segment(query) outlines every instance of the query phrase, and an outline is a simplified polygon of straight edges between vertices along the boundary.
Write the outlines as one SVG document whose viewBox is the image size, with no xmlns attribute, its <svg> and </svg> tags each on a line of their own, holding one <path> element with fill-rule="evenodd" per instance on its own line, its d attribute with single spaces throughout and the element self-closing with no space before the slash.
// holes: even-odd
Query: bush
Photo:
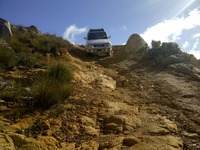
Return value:
<svg viewBox="0 0 200 150">
<path fill-rule="evenodd" d="M 41 67 L 45 65 L 46 64 L 45 59 L 44 59 L 47 53 L 51 53 L 53 54 L 60 50 L 61 47 L 68 46 L 70 45 L 69 42 L 61 38 L 54 35 L 46 34 L 43 35 L 38 32 L 33 32 L 32 29 L 21 26 L 16 26 L 12 28 L 13 32 L 13 38 L 12 36 L 10 43 L 9 41 L 9 46 L 12 48 L 13 52 L 16 56 L 17 60 L 17 65 L 23 66 L 31 68 L 36 67 Z"/>
<path fill-rule="evenodd" d="M 16 102 L 20 100 L 20 98 L 23 94 L 23 89 L 20 83 L 17 82 L 13 80 L 4 81 L 1 77 L 0 80 L 1 84 L 0 89 L 0 99 L 2 99 L 6 101 L 11 101 Z"/>
<path fill-rule="evenodd" d="M 160 65 L 164 67 L 165 67 L 171 64 L 180 63 L 192 64 L 199 67 L 200 65 L 199 63 L 198 65 L 198 61 L 193 55 L 183 52 L 182 52 L 177 43 L 171 42 L 165 42 L 161 44 L 161 42 L 159 41 L 152 41 L 152 47 L 147 53 L 145 57 L 147 59 L 152 60 L 155 64 Z"/>
<path fill-rule="evenodd" d="M 1 42 L 0 43 L 0 63 L 5 66 L 11 68 L 9 67 L 13 67 L 15 66 L 17 62 L 14 51 L 9 47 Z"/>
<path fill-rule="evenodd" d="M 50 42 L 51 44 L 50 40 L 49 40 L 43 35 L 41 35 L 39 36 L 33 40 L 33 43 L 34 51 L 39 52 L 45 54 L 46 53 L 50 53 L 51 51 L 51 49 Z"/>
<path fill-rule="evenodd" d="M 162 66 L 166 66 L 169 65 L 170 61 L 169 56 L 173 55 L 177 55 L 181 54 L 181 51 L 177 43 L 171 42 L 165 42 L 161 44 L 161 42 L 159 41 L 152 41 L 152 48 L 147 52 L 146 57 L 146 58 L 154 61 L 154 63 Z"/>
<path fill-rule="evenodd" d="M 45 34 L 44 35 L 40 35 L 36 37 L 33 41 L 33 46 L 35 51 L 45 54 L 46 53 L 51 53 L 55 54 L 58 51 L 63 47 L 66 47 L 70 45 L 68 41 L 65 40 L 60 37 L 56 37 L 55 35 Z"/>
<path fill-rule="evenodd" d="M 33 88 L 33 97 L 35 101 L 34 104 L 34 106 L 44 108 L 48 108 L 65 100 L 70 94 L 72 88 L 71 87 L 71 83 L 72 77 L 71 72 L 67 66 L 63 63 L 56 63 L 56 64 L 50 67 L 47 72 L 44 73 L 40 75 L 39 79 L 36 82 Z"/>
<path fill-rule="evenodd" d="M 44 68 L 46 66 L 45 57 L 39 53 L 19 53 L 15 54 L 17 55 L 17 64 L 21 66 L 25 66 L 31 68 Z"/>
<path fill-rule="evenodd" d="M 18 53 L 25 52 L 31 52 L 31 48 L 27 45 L 28 44 L 23 42 L 18 38 L 20 37 L 14 36 L 11 38 L 10 44 L 9 42 L 10 47 L 14 50 L 14 52 Z"/>
<path fill-rule="evenodd" d="M 47 76 L 53 79 L 56 79 L 58 82 L 63 83 L 67 83 L 71 82 L 72 78 L 71 72 L 70 71 L 68 67 L 63 63 L 56 63 L 56 64 L 50 67 L 47 73 Z"/>
</svg>

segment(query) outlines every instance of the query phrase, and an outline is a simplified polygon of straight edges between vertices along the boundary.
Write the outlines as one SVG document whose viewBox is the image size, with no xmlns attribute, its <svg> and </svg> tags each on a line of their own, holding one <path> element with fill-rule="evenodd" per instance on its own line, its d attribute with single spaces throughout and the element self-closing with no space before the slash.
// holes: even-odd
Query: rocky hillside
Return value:
<svg viewBox="0 0 200 150">
<path fill-rule="evenodd" d="M 176 57 L 179 61 L 171 61 L 164 65 L 157 65 L 164 60 L 162 58 L 158 61 L 148 56 L 156 51 L 148 48 L 145 41 L 137 34 L 132 35 L 125 46 L 114 46 L 114 57 L 101 57 L 85 56 L 84 48 L 73 45 L 68 42 L 49 34 L 43 35 L 34 28 L 34 33 L 29 28 L 21 27 L 13 27 L 13 38 L 9 44 L 1 42 L 0 57 L 3 59 L 2 50 L 7 50 L 9 53 L 8 58 L 13 57 L 10 61 L 1 59 L 0 68 L 0 88 L 1 92 L 0 97 L 0 144 L 2 150 L 13 150 L 17 149 L 22 150 L 30 149 L 39 150 L 89 150 L 87 149 L 96 150 L 152 150 L 156 149 L 163 150 L 200 149 L 200 100 L 200 94 L 199 70 L 198 61 L 192 58 L 192 64 L 177 56 L 183 56 L 187 58 L 184 53 L 170 53 L 168 58 Z M 61 62 L 68 65 L 73 75 L 72 85 L 73 87 L 68 97 L 61 101 L 57 101 L 49 108 L 32 105 L 35 101 L 32 91 L 37 80 L 37 75 L 44 72 L 48 72 L 48 67 L 53 63 Z M 44 99 L 48 101 L 59 92 L 53 84 L 48 87 L 53 91 L 47 94 L 53 95 L 47 99 Z M 189 70 L 189 73 L 177 68 L 180 64 Z M 50 86 L 55 87 L 55 92 Z M 171 65 L 178 65 L 172 68 Z"/>
</svg>

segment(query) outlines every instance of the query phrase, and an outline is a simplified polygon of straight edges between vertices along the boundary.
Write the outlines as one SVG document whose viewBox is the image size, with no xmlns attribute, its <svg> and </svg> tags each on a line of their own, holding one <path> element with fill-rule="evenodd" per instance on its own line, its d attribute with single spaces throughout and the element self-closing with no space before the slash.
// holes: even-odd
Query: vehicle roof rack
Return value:
<svg viewBox="0 0 200 150">
<path fill-rule="evenodd" d="M 96 29 L 90 29 L 90 31 L 104 31 L 104 29 L 103 28 L 100 28 Z"/>
</svg>

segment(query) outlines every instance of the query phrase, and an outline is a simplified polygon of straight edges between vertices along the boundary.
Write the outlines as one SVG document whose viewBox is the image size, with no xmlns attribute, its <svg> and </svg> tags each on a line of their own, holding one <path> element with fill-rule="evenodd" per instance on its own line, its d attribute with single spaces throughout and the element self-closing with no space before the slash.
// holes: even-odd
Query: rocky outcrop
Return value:
<svg viewBox="0 0 200 150">
<path fill-rule="evenodd" d="M 197 66 L 190 64 L 181 63 L 177 63 L 175 64 L 169 65 L 169 68 L 175 70 L 176 72 L 185 73 L 183 74 L 189 75 L 195 79 L 200 81 L 200 68 L 197 67 Z"/>
<path fill-rule="evenodd" d="M 11 26 L 9 22 L 1 18 L 0 19 L 0 38 L 4 39 L 5 41 L 9 41 L 10 40 L 12 35 Z"/>
<path fill-rule="evenodd" d="M 9 150 L 7 149 L 11 150 L 15 150 L 15 146 L 11 138 L 6 134 L 0 133 L 0 141 L 1 149 L 4 150 Z"/>
<path fill-rule="evenodd" d="M 124 45 L 117 45 L 113 46 L 114 56 L 108 60 L 109 59 L 105 59 L 105 61 L 102 60 L 100 63 L 101 65 L 106 66 L 110 65 L 111 64 L 115 64 L 122 61 L 130 58 L 134 58 L 138 60 L 141 60 L 145 55 L 149 49 L 148 45 L 140 35 L 136 34 L 132 34 L 129 38 L 126 44 Z M 108 62 L 109 60 L 109 64 Z"/>
<path fill-rule="evenodd" d="M 13 31 L 13 35 L 15 31 L 22 32 L 20 33 L 26 32 L 37 35 L 37 34 L 41 34 L 41 33 L 36 26 L 32 25 L 28 27 L 26 27 L 22 25 L 12 25 L 12 27 L 11 27 Z"/>
<path fill-rule="evenodd" d="M 94 70 L 96 69 L 92 67 L 94 66 L 89 66 L 91 67 L 91 71 L 86 73 L 87 72 L 79 71 L 78 73 L 74 73 L 74 77 L 77 81 L 78 80 L 82 83 L 83 83 L 88 87 L 92 89 L 92 85 L 95 86 L 97 87 L 95 88 L 99 88 L 103 91 L 112 91 L 116 89 L 116 81 L 114 80 L 110 77 L 103 74 Z"/>
<path fill-rule="evenodd" d="M 137 55 L 135 56 L 139 56 L 145 53 L 148 48 L 148 45 L 147 44 L 141 36 L 137 34 L 132 34 L 129 38 L 125 46 L 125 53 Z"/>
<path fill-rule="evenodd" d="M 41 32 L 37 29 L 37 27 L 33 25 L 32 25 L 27 28 L 29 32 L 30 32 L 37 34 Z"/>
</svg>

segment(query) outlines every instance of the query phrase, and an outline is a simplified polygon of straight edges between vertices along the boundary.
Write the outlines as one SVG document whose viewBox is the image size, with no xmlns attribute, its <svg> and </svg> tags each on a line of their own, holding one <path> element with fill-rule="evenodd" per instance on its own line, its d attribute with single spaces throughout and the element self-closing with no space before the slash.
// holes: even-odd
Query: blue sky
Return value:
<svg viewBox="0 0 200 150">
<path fill-rule="evenodd" d="M 182 51 L 194 54 L 200 60 L 200 0 L 33 0 L 0 0 L 0 17 L 9 21 L 13 24 L 27 26 L 34 25 L 43 33 L 48 33 L 55 34 L 64 38 L 76 44 L 85 44 L 84 38 L 89 28 L 99 28 L 103 27 L 111 37 L 111 42 L 115 45 L 125 44 L 127 41 L 130 35 L 136 33 L 141 35 L 149 45 L 152 40 L 159 40 L 162 42 L 167 42 L 172 41 L 178 43 Z"/>
</svg>

